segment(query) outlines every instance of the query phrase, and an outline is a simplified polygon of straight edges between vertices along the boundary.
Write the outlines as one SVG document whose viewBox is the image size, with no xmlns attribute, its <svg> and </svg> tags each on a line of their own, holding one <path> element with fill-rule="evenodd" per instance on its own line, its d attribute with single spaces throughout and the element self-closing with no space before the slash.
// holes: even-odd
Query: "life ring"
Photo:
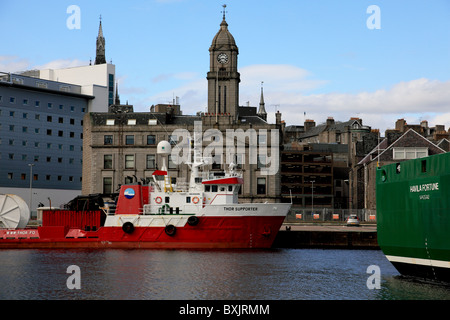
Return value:
<svg viewBox="0 0 450 320">
<path fill-rule="evenodd" d="M 134 227 L 133 223 L 129 222 L 125 222 L 122 226 L 122 230 L 126 233 L 129 234 L 133 233 L 135 227 Z"/>
<path fill-rule="evenodd" d="M 155 202 L 158 204 L 162 203 L 162 198 L 158 196 L 158 197 L 155 198 Z"/>
<path fill-rule="evenodd" d="M 176 227 L 174 225 L 170 224 L 165 227 L 165 233 L 169 236 L 174 236 L 176 232 Z"/>
<path fill-rule="evenodd" d="M 197 204 L 199 202 L 199 198 L 196 196 L 192 198 L 192 202 L 195 204 Z"/>
<path fill-rule="evenodd" d="M 196 226 L 199 222 L 199 218 L 196 216 L 190 216 L 187 221 L 187 223 L 191 226 Z"/>
</svg>

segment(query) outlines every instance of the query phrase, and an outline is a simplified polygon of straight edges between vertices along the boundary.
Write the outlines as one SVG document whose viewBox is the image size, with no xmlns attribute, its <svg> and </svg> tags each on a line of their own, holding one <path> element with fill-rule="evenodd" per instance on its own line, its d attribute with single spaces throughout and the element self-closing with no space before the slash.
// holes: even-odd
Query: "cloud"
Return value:
<svg viewBox="0 0 450 320">
<path fill-rule="evenodd" d="M 441 81 L 423 78 L 400 82 L 388 88 L 383 88 L 373 91 L 364 91 L 357 93 L 314 93 L 318 90 L 325 91 L 328 80 L 314 79 L 314 75 L 308 71 L 295 66 L 287 65 L 251 65 L 240 69 L 241 78 L 240 89 L 240 105 L 245 105 L 248 100 L 251 106 L 259 106 L 261 80 L 264 82 L 264 95 L 269 122 L 275 122 L 274 113 L 278 110 L 282 113 L 282 117 L 288 125 L 302 125 L 305 119 L 312 119 L 319 123 L 324 122 L 329 115 L 337 121 L 346 121 L 352 117 L 360 117 L 365 124 L 382 131 L 395 126 L 395 121 L 400 118 L 404 118 L 410 123 L 418 123 L 422 120 L 428 120 L 430 126 L 441 124 L 445 125 L 447 129 L 450 125 L 450 81 Z M 187 75 L 181 86 L 151 96 L 146 99 L 148 105 L 159 103 L 166 103 L 176 96 L 180 97 L 181 106 L 184 114 L 194 114 L 198 111 L 205 111 L 207 103 L 207 80 L 196 73 L 182 73 Z M 176 78 L 181 79 L 181 74 L 160 75 L 158 81 L 168 81 Z"/>
<path fill-rule="evenodd" d="M 262 80 L 266 87 L 273 91 L 294 92 L 303 92 L 312 90 L 320 87 L 327 83 L 327 81 L 321 80 L 315 80 L 309 79 L 312 75 L 309 71 L 292 65 L 253 65 L 240 68 L 241 82 L 241 90 L 245 92 L 247 90 L 255 90 L 255 86 L 258 89 Z"/>
<path fill-rule="evenodd" d="M 16 56 L 4 55 L 5 56 L 0 56 L 0 72 L 15 72 L 27 70 L 28 66 L 29 67 L 30 63 L 29 61 Z"/>
<path fill-rule="evenodd" d="M 72 60 L 64 59 L 61 59 L 57 60 L 51 61 L 43 65 L 40 65 L 34 66 L 31 68 L 40 70 L 47 69 L 58 69 L 76 67 L 81 66 L 85 66 L 89 64 L 89 62 L 76 59 Z"/>
<path fill-rule="evenodd" d="M 73 60 L 65 59 L 54 60 L 49 62 L 42 65 L 33 65 L 29 60 L 21 58 L 17 56 L 10 56 L 6 55 L 4 56 L 0 56 L 0 72 L 19 72 L 29 70 L 55 69 L 75 67 L 79 66 L 88 65 L 89 62 L 76 59 Z"/>
<path fill-rule="evenodd" d="M 176 73 L 162 74 L 158 75 L 155 77 L 151 79 L 152 83 L 158 83 L 166 81 L 175 80 L 194 80 L 198 77 L 198 73 L 194 72 L 179 72 L 181 73 Z"/>
</svg>

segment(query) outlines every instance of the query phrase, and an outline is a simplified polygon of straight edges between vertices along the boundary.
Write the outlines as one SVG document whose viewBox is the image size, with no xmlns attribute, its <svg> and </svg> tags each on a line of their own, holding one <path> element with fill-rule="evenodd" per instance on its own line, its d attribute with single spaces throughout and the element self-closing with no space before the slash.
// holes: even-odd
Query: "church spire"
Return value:
<svg viewBox="0 0 450 320">
<path fill-rule="evenodd" d="M 105 52 L 105 39 L 103 35 L 101 19 L 101 15 L 100 17 L 100 21 L 98 34 L 96 44 L 96 54 L 95 65 L 99 64 L 103 64 L 106 63 Z"/>
<path fill-rule="evenodd" d="M 266 121 L 267 121 L 267 113 L 265 109 L 265 105 L 263 91 L 263 82 L 261 82 L 261 94 L 259 107 L 258 116 Z"/>
<path fill-rule="evenodd" d="M 118 91 L 118 83 L 116 83 L 116 87 L 115 100 L 115 105 L 120 105 L 120 99 Z"/>
</svg>

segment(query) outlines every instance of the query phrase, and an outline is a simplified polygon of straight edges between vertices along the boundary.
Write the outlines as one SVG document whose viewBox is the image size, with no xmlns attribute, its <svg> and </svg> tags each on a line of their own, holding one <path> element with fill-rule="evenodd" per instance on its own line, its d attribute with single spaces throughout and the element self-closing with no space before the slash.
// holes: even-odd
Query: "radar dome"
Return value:
<svg viewBox="0 0 450 320">
<path fill-rule="evenodd" d="M 157 148 L 157 153 L 160 154 L 170 154 L 171 152 L 171 146 L 169 142 L 167 141 L 162 141 L 158 143 Z"/>
</svg>

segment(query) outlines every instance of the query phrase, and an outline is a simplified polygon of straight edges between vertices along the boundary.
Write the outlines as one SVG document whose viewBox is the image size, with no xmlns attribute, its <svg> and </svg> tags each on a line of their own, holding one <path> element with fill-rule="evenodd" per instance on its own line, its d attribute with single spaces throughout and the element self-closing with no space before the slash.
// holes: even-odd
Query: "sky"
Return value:
<svg viewBox="0 0 450 320">
<path fill-rule="evenodd" d="M 450 0 L 302 0 L 257 1 L 253 0 L 136 0 L 131 1 L 75 0 L 10 1 L 0 0 L 0 72 L 15 72 L 32 69 L 59 68 L 86 65 L 95 60 L 95 47 L 100 15 L 106 44 L 106 60 L 115 64 L 121 102 L 132 104 L 135 111 L 148 111 L 151 104 L 168 103 L 178 96 L 183 114 L 194 114 L 207 108 L 207 84 L 206 75 L 209 70 L 209 48 L 222 20 L 222 4 L 226 4 L 226 21 L 239 49 L 238 68 L 241 76 L 240 91 L 240 105 L 258 106 L 262 81 L 269 123 L 275 121 L 274 113 L 279 110 L 286 125 L 302 125 L 307 118 L 321 124 L 330 116 L 337 121 L 346 121 L 353 117 L 362 118 L 364 124 L 381 131 L 395 127 L 395 120 L 403 118 L 410 124 L 417 124 L 427 119 L 429 126 L 444 125 L 447 131 L 450 127 Z M 72 4 L 80 8 L 75 20 L 75 11 L 69 9 Z"/>
</svg>

